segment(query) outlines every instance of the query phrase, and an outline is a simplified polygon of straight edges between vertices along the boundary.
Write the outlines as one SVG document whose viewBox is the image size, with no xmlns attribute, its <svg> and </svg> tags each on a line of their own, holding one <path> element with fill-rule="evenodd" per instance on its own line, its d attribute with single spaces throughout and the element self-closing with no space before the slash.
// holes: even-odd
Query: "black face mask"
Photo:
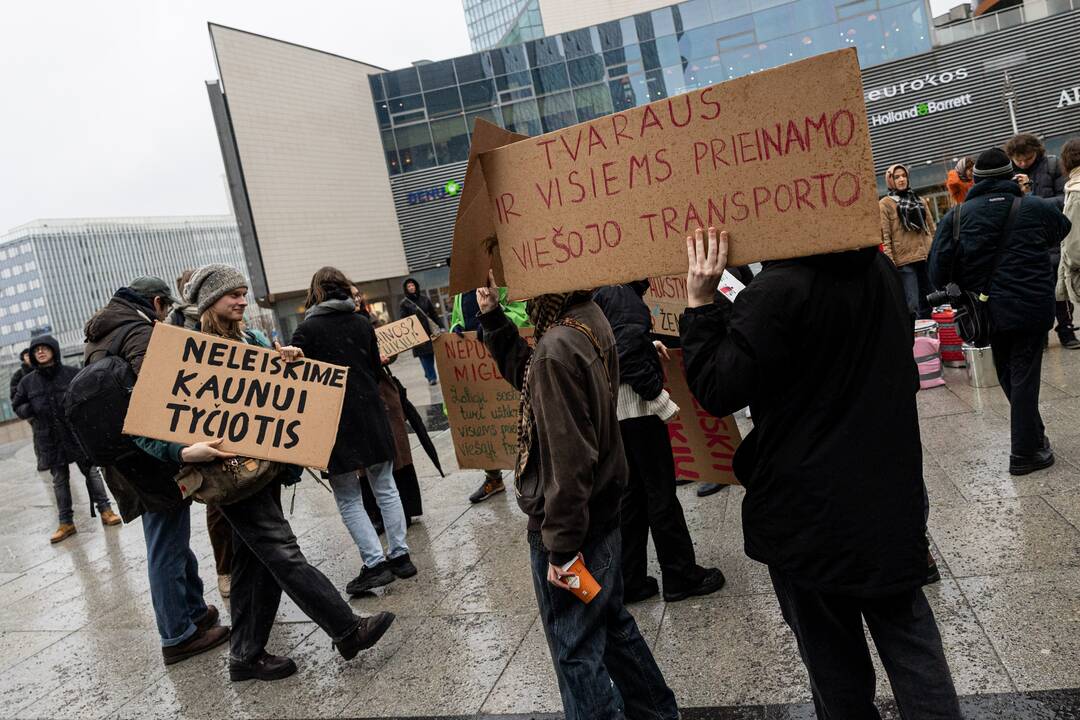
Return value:
<svg viewBox="0 0 1080 720">
<path fill-rule="evenodd" d="M 635 291 L 639 296 L 643 296 L 652 285 L 648 279 L 628 282 L 627 285 Z"/>
</svg>

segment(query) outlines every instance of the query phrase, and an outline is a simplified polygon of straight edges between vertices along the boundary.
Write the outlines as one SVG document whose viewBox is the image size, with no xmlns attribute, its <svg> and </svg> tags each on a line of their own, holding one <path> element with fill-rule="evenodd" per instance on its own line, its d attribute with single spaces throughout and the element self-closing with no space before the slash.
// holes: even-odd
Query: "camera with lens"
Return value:
<svg viewBox="0 0 1080 720">
<path fill-rule="evenodd" d="M 938 290 L 931 293 L 926 296 L 926 300 L 931 307 L 937 307 L 945 304 L 958 305 L 963 294 L 962 291 L 956 283 L 948 283 L 944 289 Z"/>
</svg>

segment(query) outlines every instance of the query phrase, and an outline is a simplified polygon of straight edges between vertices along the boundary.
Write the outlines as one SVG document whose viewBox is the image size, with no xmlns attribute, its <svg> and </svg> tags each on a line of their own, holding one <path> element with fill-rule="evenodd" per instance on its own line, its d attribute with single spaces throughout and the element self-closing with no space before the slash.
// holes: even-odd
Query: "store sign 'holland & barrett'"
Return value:
<svg viewBox="0 0 1080 720">
<path fill-rule="evenodd" d="M 870 128 L 878 127 L 912 119 L 923 117 L 940 112 L 968 106 L 973 102 L 971 92 L 959 96 L 940 101 L 929 101 L 919 102 L 909 107 L 868 115 Z"/>
</svg>

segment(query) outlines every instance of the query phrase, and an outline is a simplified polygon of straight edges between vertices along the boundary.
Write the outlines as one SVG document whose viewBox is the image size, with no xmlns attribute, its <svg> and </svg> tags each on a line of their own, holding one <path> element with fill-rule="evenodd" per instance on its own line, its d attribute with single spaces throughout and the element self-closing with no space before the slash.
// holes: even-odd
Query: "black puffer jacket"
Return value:
<svg viewBox="0 0 1080 720">
<path fill-rule="evenodd" d="M 164 462 L 133 445 L 130 452 L 118 459 L 116 464 L 104 468 L 105 480 L 117 503 L 118 510 L 125 522 L 130 522 L 147 512 L 161 512 L 169 510 L 185 502 L 174 479 L 181 467 L 176 463 Z M 123 341 L 119 348 L 119 355 L 130 364 L 135 374 L 139 374 L 153 329 L 154 310 L 145 299 L 125 287 L 117 292 L 109 302 L 86 323 L 84 356 L 87 363 L 102 358 L 118 336 L 123 333 Z"/>
<path fill-rule="evenodd" d="M 13 401 L 14 410 L 21 418 L 32 420 L 34 445 L 39 471 L 66 466 L 72 463 L 87 461 L 64 415 L 64 400 L 68 386 L 79 370 L 61 363 L 59 343 L 51 336 L 45 335 L 31 340 L 31 362 L 35 369 L 21 380 Z M 34 356 L 34 349 L 43 345 L 53 349 L 54 363 L 47 367 L 41 367 Z"/>
<path fill-rule="evenodd" d="M 989 308 L 995 329 L 1000 331 L 1029 330 L 1033 332 L 1050 331 L 1054 318 L 1056 268 L 1051 261 L 1051 251 L 1059 249 L 1061 241 L 1070 230 L 1072 224 L 1050 201 L 1031 195 L 1024 197 L 1007 247 L 1003 247 L 997 269 L 989 285 Z M 1019 186 L 1011 180 L 987 179 L 978 182 L 971 188 L 964 203 L 949 211 L 939 224 L 929 258 L 929 272 L 932 283 L 941 289 L 953 278 L 965 291 L 984 291 L 1013 198 L 1022 195 Z M 961 220 L 959 248 L 953 245 L 953 224 L 959 210 Z M 956 277 L 952 278 L 954 258 Z"/>
<path fill-rule="evenodd" d="M 407 278 L 402 285 L 406 293 L 400 304 L 400 320 L 415 314 L 429 336 L 433 335 L 432 328 L 432 322 L 439 328 L 445 329 L 445 325 L 427 295 L 421 291 L 419 283 L 413 278 Z M 422 355 L 430 355 L 434 353 L 432 345 L 429 341 L 412 349 L 414 357 Z M 409 294 L 406 287 L 411 283 L 415 284 L 417 290 L 416 294 Z"/>
<path fill-rule="evenodd" d="M 19 384 L 22 378 L 34 370 L 33 369 L 32 365 L 21 363 L 19 367 L 12 374 L 9 387 L 9 398 L 13 401 Z"/>
<path fill-rule="evenodd" d="M 662 392 L 664 377 L 658 354 L 650 337 L 651 317 L 649 309 L 642 296 L 649 286 L 647 280 L 629 284 L 615 285 L 602 288 L 596 292 L 593 299 L 603 312 L 611 327 L 615 337 L 619 360 L 619 383 L 628 385 L 645 400 L 653 400 Z"/>
<path fill-rule="evenodd" d="M 1049 200 L 1060 210 L 1064 208 L 1064 186 L 1068 179 L 1061 170 L 1059 160 L 1056 156 L 1043 154 L 1027 171 L 1021 171 L 1028 175 L 1033 184 L 1032 195 Z"/>
</svg>

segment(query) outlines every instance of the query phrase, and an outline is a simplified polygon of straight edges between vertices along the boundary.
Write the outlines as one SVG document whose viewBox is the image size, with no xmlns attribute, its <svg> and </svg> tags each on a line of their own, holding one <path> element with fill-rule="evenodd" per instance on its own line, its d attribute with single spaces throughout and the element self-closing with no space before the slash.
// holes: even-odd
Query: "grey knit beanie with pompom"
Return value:
<svg viewBox="0 0 1080 720">
<path fill-rule="evenodd" d="M 183 293 L 185 301 L 190 304 L 196 306 L 200 315 L 205 312 L 224 296 L 240 288 L 250 287 L 246 277 L 238 270 L 228 265 L 220 264 L 208 264 L 197 269 L 193 274 L 184 288 Z"/>
</svg>

